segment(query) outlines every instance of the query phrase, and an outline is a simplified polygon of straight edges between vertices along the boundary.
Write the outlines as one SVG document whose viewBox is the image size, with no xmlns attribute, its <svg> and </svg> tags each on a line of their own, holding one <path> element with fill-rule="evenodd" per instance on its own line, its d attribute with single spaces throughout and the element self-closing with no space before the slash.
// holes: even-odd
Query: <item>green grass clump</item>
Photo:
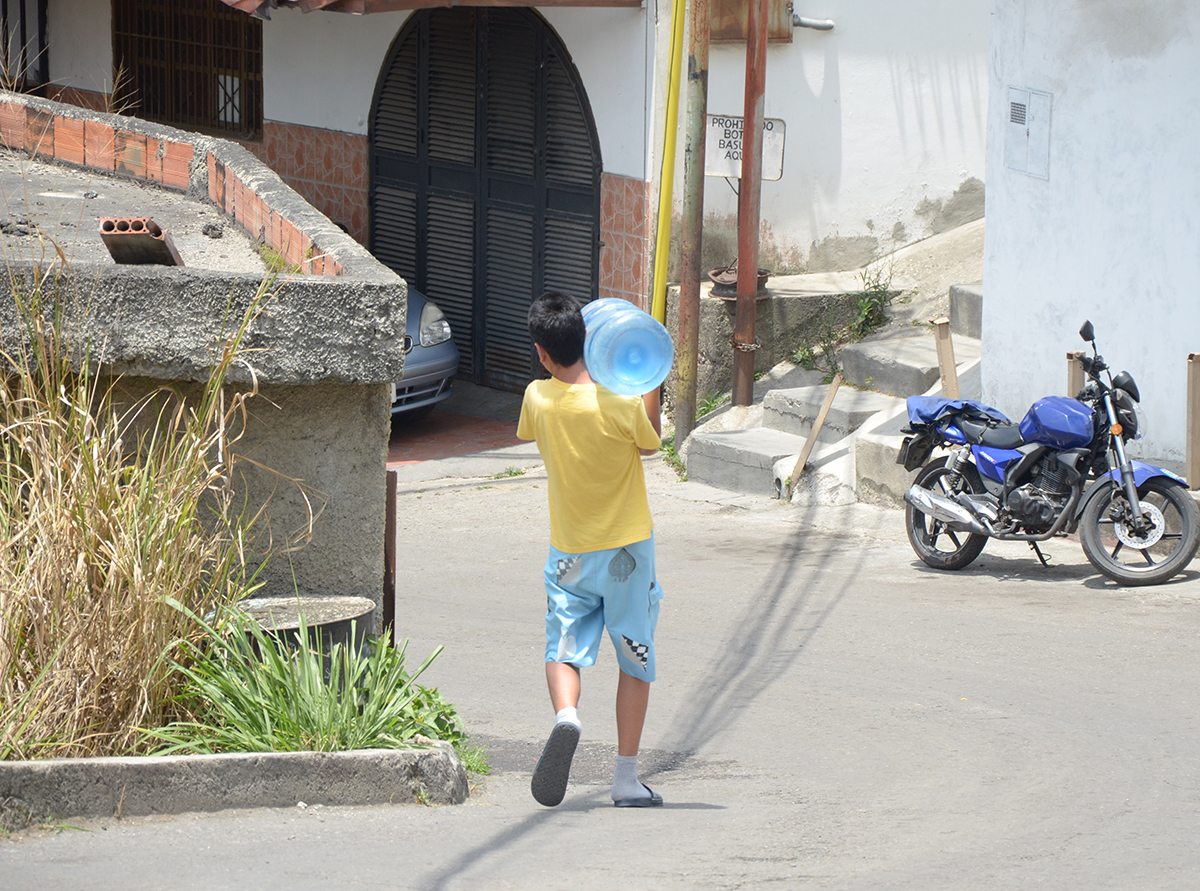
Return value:
<svg viewBox="0 0 1200 891">
<path fill-rule="evenodd" d="M 415 683 L 442 650 L 440 646 L 412 673 L 406 667 L 407 640 L 399 650 L 369 636 L 361 646 L 337 643 L 324 647 L 301 614 L 299 631 L 288 635 L 267 633 L 254 619 L 232 610 L 213 624 L 188 615 L 204 632 L 200 641 L 181 641 L 178 654 L 169 664 L 186 681 L 177 702 L 192 717 L 143 732 L 158 754 L 206 754 L 236 752 L 335 751 L 377 748 L 393 749 L 417 746 L 419 737 L 450 742 L 478 773 L 487 773 L 486 755 L 476 747 L 470 747 L 456 710 L 436 690 Z M 184 614 L 190 612 L 177 603 L 173 605 Z"/>
</svg>

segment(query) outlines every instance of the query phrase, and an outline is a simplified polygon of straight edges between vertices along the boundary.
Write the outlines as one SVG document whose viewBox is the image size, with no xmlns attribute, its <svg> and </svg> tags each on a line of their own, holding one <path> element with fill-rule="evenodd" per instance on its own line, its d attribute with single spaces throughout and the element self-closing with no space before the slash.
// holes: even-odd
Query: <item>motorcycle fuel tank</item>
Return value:
<svg viewBox="0 0 1200 891">
<path fill-rule="evenodd" d="M 1059 396 L 1049 396 L 1035 402 L 1020 423 L 1020 432 L 1025 442 L 1045 445 L 1058 450 L 1063 450 L 1088 446 L 1094 434 L 1091 408 L 1078 400 Z"/>
</svg>

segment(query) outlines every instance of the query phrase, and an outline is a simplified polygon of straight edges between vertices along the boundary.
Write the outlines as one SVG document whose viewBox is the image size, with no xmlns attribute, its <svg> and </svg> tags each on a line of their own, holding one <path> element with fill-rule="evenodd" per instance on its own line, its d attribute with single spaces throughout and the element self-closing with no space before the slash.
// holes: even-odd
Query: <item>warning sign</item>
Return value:
<svg viewBox="0 0 1200 891">
<path fill-rule="evenodd" d="M 741 178 L 741 167 L 742 141 L 744 122 L 742 117 L 707 115 L 707 125 L 705 163 L 705 175 Z M 781 179 L 783 163 L 785 128 L 784 120 L 767 118 L 763 123 L 762 180 L 774 181 Z"/>
</svg>

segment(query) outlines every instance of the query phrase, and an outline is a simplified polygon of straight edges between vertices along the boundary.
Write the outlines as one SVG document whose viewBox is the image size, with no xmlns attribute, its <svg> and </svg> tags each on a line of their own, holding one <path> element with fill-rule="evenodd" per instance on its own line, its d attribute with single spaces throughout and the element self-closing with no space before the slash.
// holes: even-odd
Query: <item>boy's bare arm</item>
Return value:
<svg viewBox="0 0 1200 891">
<path fill-rule="evenodd" d="M 660 388 L 655 388 L 654 390 L 641 396 L 648 417 L 657 434 L 661 435 L 661 417 Z M 655 454 L 658 449 L 639 449 L 640 455 L 647 456 Z"/>
</svg>

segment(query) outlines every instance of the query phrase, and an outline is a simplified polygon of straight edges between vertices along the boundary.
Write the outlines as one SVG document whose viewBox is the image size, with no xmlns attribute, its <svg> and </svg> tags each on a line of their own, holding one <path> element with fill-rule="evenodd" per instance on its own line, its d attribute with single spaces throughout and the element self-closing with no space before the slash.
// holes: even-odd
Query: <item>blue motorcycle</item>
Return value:
<svg viewBox="0 0 1200 891">
<path fill-rule="evenodd" d="M 1046 560 L 1037 543 L 1078 530 L 1085 555 L 1098 571 L 1122 585 L 1151 585 L 1167 581 L 1188 566 L 1200 544 L 1200 513 L 1182 478 L 1161 467 L 1128 458 L 1124 445 L 1145 433 L 1138 386 L 1126 371 L 1113 375 L 1096 349 L 1093 325 L 1088 320 L 1079 331 L 1094 355 L 1080 359 L 1087 381 L 1075 398 L 1052 396 L 1037 400 L 1017 426 L 994 408 L 973 400 L 913 396 L 907 400 L 909 423 L 898 460 L 909 471 L 922 468 L 905 495 L 907 534 L 920 560 L 937 569 L 959 570 L 978 557 L 988 539 L 1027 541 L 1045 566 Z M 949 455 L 927 461 L 935 448 L 949 449 Z"/>
</svg>

